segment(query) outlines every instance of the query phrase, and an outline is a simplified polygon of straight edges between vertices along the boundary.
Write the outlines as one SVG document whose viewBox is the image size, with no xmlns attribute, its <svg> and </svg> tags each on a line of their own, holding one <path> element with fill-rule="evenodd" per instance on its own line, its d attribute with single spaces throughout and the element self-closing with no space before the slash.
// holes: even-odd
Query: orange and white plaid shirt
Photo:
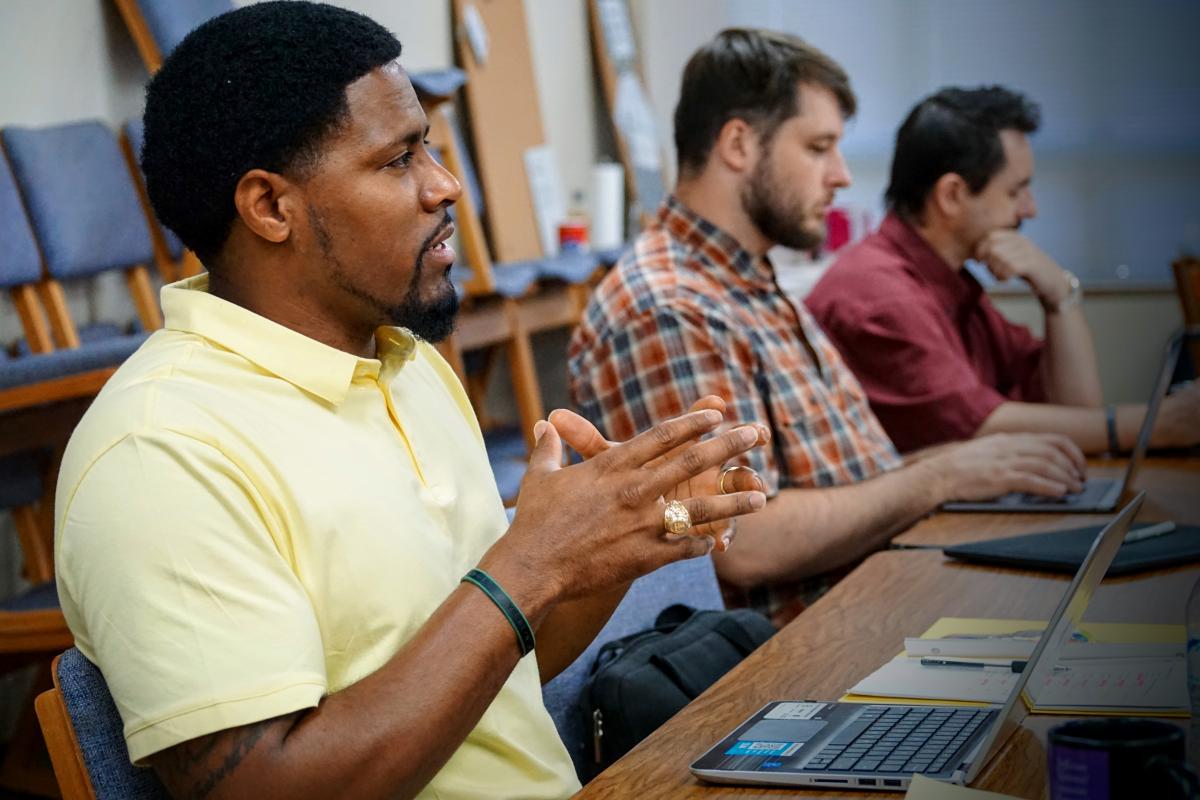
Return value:
<svg viewBox="0 0 1200 800">
<path fill-rule="evenodd" d="M 780 290 L 768 259 L 751 255 L 730 236 L 671 197 L 661 206 L 656 219 L 597 288 L 569 347 L 568 362 L 571 398 L 578 411 L 612 440 L 626 440 L 656 423 L 685 412 L 701 395 L 716 394 L 728 402 L 727 417 L 733 423 L 763 422 L 773 431 L 772 444 L 743 456 L 740 462 L 757 470 L 772 497 L 782 488 L 834 486 L 863 480 L 900 465 L 900 457 L 869 407 L 864 390 L 807 310 L 790 302 Z M 731 604 L 758 606 L 781 621 L 791 617 L 829 586 L 829 579 L 759 588 L 741 596 L 725 587 Z"/>
</svg>

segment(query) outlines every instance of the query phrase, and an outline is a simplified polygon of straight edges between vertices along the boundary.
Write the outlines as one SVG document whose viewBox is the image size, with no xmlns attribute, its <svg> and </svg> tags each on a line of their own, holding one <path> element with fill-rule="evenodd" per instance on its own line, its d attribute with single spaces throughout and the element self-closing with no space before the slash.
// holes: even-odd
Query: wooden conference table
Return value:
<svg viewBox="0 0 1200 800">
<path fill-rule="evenodd" d="M 931 546 L 1105 522 L 1110 515 L 940 514 L 925 519 L 895 540 L 897 545 L 927 549 L 896 549 L 871 555 L 834 589 L 626 756 L 584 787 L 578 798 L 763 797 L 847 797 L 851 792 L 723 786 L 703 783 L 689 773 L 688 765 L 721 737 L 770 700 L 833 700 L 903 649 L 903 637 L 918 635 L 943 616 L 1044 619 L 1051 614 L 1067 585 L 1068 576 L 965 565 L 949 560 Z M 1106 581 L 1096 593 L 1085 619 L 1108 622 L 1183 623 L 1185 598 L 1200 575 L 1200 565 L 1195 564 Z M 982 774 L 974 786 L 1024 798 L 1041 798 L 1045 792 L 1045 734 L 1064 717 L 1031 716 Z M 1149 459 L 1135 486 L 1149 492 L 1140 520 L 1169 519 L 1200 524 L 1200 459 Z M 1123 469 L 1121 462 L 1096 462 L 1091 474 Z M 879 798 L 888 794 L 864 793 Z"/>
</svg>

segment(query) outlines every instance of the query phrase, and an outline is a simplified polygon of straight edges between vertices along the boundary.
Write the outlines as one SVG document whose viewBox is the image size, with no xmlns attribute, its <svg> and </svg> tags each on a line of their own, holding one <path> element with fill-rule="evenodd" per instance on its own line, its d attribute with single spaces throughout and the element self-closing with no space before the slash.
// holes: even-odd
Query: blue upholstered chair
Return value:
<svg viewBox="0 0 1200 800">
<path fill-rule="evenodd" d="M 6 347 L 0 349 L 0 412 L 38 404 L 93 394 L 127 355 L 130 349 L 126 344 L 114 339 L 78 350 L 54 350 L 49 328 L 35 289 L 43 273 L 38 248 L 7 160 L 0 157 L 0 288 L 8 291 L 21 320 L 25 335 L 16 348 L 23 356 L 11 359 Z"/>
<path fill-rule="evenodd" d="M 100 670 L 77 649 L 72 647 L 53 661 L 53 689 L 42 693 L 36 700 L 37 714 L 64 800 L 166 800 L 170 795 L 151 769 L 135 767 L 131 764 L 123 736 L 122 721 Z"/>
<path fill-rule="evenodd" d="M 234 0 L 116 0 L 116 4 L 148 71 L 152 74 L 160 67 L 163 60 L 191 30 L 215 16 L 235 8 Z"/>
<path fill-rule="evenodd" d="M 48 352 L 53 349 L 48 326 L 36 294 L 35 286 L 42 276 L 40 257 L 27 216 L 7 159 L 0 157 L 0 287 L 8 292 L 21 320 L 28 348 L 34 352 Z"/>
<path fill-rule="evenodd" d="M 98 340 L 82 348 L 61 350 L 12 358 L 0 353 L 0 413 L 37 405 L 93 395 L 100 390 L 115 370 L 130 354 L 131 348 L 127 337 L 114 337 Z"/>
<path fill-rule="evenodd" d="M 37 287 L 58 347 L 71 348 L 99 339 L 124 338 L 129 353 L 139 346 L 146 333 L 125 329 L 122 323 L 109 322 L 84 333 L 71 318 L 60 281 L 84 280 L 109 270 L 123 271 L 140 327 L 146 332 L 162 327 L 161 311 L 145 265 L 154 259 L 148 224 L 138 199 L 136 189 L 112 132 L 97 120 L 37 129 L 10 127 L 0 131 L 0 137 L 40 249 L 44 275 Z"/>
<path fill-rule="evenodd" d="M 659 612 L 671 605 L 682 603 L 697 609 L 725 609 L 711 558 L 702 557 L 673 563 L 635 581 L 608 622 L 584 652 L 566 669 L 543 687 L 544 702 L 575 765 L 578 775 L 585 776 L 592 772 L 589 766 L 592 750 L 591 728 L 584 719 L 581 703 L 583 690 L 601 647 L 608 642 L 635 632 L 653 627 Z"/>
</svg>

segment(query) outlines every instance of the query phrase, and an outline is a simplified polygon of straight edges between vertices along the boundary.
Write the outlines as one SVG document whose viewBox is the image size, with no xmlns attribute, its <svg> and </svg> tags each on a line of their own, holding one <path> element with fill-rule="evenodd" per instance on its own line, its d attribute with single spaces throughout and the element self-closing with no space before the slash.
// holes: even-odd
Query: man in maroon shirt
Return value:
<svg viewBox="0 0 1200 800">
<path fill-rule="evenodd" d="M 1104 406 L 1092 337 L 1083 313 L 1079 280 L 1017 230 L 1038 211 L 1031 191 L 1034 163 L 1028 136 L 1039 128 L 1039 108 L 1022 95 L 1000 87 L 944 89 L 917 104 L 899 129 L 886 199 L 890 212 L 877 232 L 842 254 L 805 300 L 859 379 L 879 419 L 901 452 L 997 432 L 1053 432 L 1066 434 L 1086 453 L 1132 448 L 1146 410 L 1143 405 Z M 1039 342 L 1026 328 L 1012 324 L 998 312 L 964 264 L 969 259 L 980 261 L 998 280 L 1021 279 L 1033 290 L 1045 312 L 1045 340 Z M 1152 445 L 1187 446 L 1200 441 L 1200 388 L 1167 397 L 1157 420 Z"/>
</svg>

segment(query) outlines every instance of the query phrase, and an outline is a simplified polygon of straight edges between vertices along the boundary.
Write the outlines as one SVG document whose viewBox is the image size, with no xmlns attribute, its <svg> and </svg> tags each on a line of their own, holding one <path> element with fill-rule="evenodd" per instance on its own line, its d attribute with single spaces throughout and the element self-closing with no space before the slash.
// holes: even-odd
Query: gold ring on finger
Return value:
<svg viewBox="0 0 1200 800">
<path fill-rule="evenodd" d="M 676 535 L 686 533 L 692 526 L 692 521 L 687 508 L 683 503 L 677 500 L 672 500 L 666 504 L 664 511 L 663 524 L 665 530 L 669 533 Z"/>
<path fill-rule="evenodd" d="M 756 475 L 755 471 L 749 467 L 739 465 L 725 467 L 719 475 L 718 486 L 720 494 L 725 494 L 729 493 L 725 486 L 726 476 L 735 471 L 743 470 Z"/>
</svg>

